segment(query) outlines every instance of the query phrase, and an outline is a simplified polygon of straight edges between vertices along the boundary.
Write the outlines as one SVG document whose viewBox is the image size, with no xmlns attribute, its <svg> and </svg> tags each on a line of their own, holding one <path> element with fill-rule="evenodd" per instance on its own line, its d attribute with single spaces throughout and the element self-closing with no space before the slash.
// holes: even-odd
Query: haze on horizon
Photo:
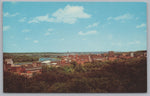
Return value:
<svg viewBox="0 0 150 96">
<path fill-rule="evenodd" d="M 88 52 L 96 52 L 101 51 L 99 52 L 105 51 L 103 52 L 110 51 L 130 51 L 147 50 L 147 22 L 146 3 L 142 2 L 14 2 L 16 3 L 8 2 L 3 2 L 3 52 L 22 52 L 20 53 L 29 52 Z"/>
</svg>

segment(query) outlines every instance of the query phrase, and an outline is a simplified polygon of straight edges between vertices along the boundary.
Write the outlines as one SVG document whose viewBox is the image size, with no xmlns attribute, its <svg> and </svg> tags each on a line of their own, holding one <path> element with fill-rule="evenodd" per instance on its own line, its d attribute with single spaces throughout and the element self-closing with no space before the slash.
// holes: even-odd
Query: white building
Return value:
<svg viewBox="0 0 150 96">
<path fill-rule="evenodd" d="M 130 56 L 133 57 L 134 57 L 134 53 L 130 53 Z"/>
</svg>

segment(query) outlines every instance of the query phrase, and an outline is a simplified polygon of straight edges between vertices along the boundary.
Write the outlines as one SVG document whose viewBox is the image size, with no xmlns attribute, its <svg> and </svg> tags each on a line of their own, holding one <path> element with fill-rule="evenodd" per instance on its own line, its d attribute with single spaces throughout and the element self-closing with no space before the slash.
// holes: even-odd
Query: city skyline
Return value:
<svg viewBox="0 0 150 96">
<path fill-rule="evenodd" d="M 73 52 L 110 51 L 128 51 L 147 50 L 147 24 L 146 3 L 140 2 L 80 2 L 14 2 L 16 3 L 8 2 L 3 2 L 3 52 L 68 52 L 66 51 Z"/>
</svg>

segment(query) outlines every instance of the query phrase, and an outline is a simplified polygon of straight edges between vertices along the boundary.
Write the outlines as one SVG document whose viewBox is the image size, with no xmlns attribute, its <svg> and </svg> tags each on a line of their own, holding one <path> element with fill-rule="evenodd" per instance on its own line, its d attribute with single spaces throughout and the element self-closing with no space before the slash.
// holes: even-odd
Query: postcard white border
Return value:
<svg viewBox="0 0 150 96">
<path fill-rule="evenodd" d="M 94 96 L 92 95 L 97 96 L 150 96 L 150 72 L 149 68 L 150 70 L 150 64 L 149 66 L 150 62 L 150 27 L 149 29 L 150 25 L 150 0 L 0 0 L 0 96 L 59 96 L 57 95 L 66 96 Z M 83 94 L 79 93 L 80 94 L 74 93 L 69 94 L 67 93 L 3 93 L 3 53 L 2 48 L 3 50 L 2 44 L 3 46 L 2 41 L 3 37 L 2 30 L 2 2 L 5 1 L 32 1 L 37 2 L 35 1 L 44 2 L 48 2 L 46 1 L 55 2 L 64 2 L 62 1 L 69 2 L 146 2 L 147 4 L 147 54 L 148 52 L 147 57 L 147 85 L 148 89 L 147 87 L 147 93 L 81 93 Z"/>
</svg>

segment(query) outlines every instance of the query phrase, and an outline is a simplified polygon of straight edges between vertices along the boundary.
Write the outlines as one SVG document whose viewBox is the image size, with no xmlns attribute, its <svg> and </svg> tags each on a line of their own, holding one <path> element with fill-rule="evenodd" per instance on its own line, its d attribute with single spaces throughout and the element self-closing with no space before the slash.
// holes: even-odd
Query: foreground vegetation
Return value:
<svg viewBox="0 0 150 96">
<path fill-rule="evenodd" d="M 136 58 L 126 59 L 122 60 L 122 59 L 116 61 L 98 62 L 87 63 L 83 66 L 76 64 L 77 63 L 73 61 L 71 66 L 66 66 L 57 68 L 53 67 L 47 68 L 49 67 L 43 67 L 43 69 L 42 74 L 36 75 L 31 78 L 27 78 L 22 76 L 16 75 L 12 73 L 6 72 L 4 74 L 4 92 L 21 93 L 44 93 L 42 92 L 51 93 L 98 93 L 100 92 L 105 93 L 112 92 L 110 93 L 121 92 L 126 92 L 130 93 L 141 92 L 146 92 L 147 90 L 147 67 L 146 58 L 142 57 L 144 58 Z"/>
</svg>

